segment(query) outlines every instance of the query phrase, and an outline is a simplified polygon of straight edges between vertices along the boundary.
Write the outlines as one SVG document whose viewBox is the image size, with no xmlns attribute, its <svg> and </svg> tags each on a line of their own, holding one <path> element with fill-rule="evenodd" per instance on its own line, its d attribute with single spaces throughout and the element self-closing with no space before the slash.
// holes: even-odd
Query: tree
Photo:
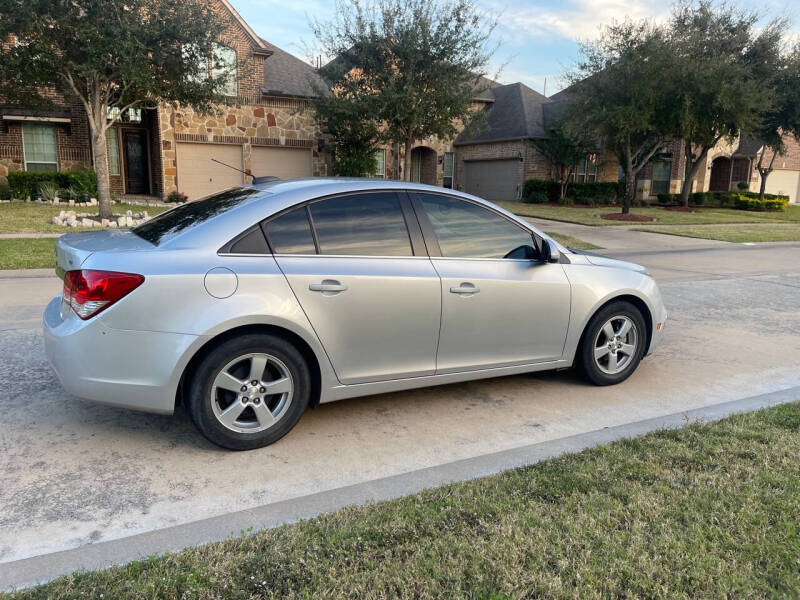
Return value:
<svg viewBox="0 0 800 600">
<path fill-rule="evenodd" d="M 574 173 L 577 165 L 591 153 L 596 153 L 598 145 L 595 139 L 584 130 L 574 130 L 562 124 L 548 130 L 548 137 L 531 140 L 539 152 L 547 158 L 557 171 L 560 188 L 559 197 L 562 201 L 566 196 L 569 180 Z"/>
<path fill-rule="evenodd" d="M 352 176 L 362 176 L 374 173 L 376 165 L 375 153 L 379 136 L 378 123 L 371 116 L 369 104 L 358 93 L 361 84 L 351 78 L 340 81 L 332 92 L 326 89 L 318 89 L 315 105 L 317 119 L 322 131 L 330 137 L 332 147 L 333 171 L 335 175 Z"/>
<path fill-rule="evenodd" d="M 583 44 L 581 50 L 582 56 L 576 68 L 568 77 L 572 84 L 565 92 L 572 105 L 572 113 L 580 118 L 583 127 L 596 133 L 606 146 L 614 150 L 625 173 L 625 193 L 621 212 L 628 213 L 635 198 L 635 178 L 646 164 L 672 140 L 667 109 L 671 101 L 669 86 L 671 56 L 668 36 L 663 28 L 646 20 L 638 21 L 627 20 L 605 27 L 596 41 Z"/>
<path fill-rule="evenodd" d="M 708 0 L 682 2 L 673 12 L 669 27 L 676 77 L 671 78 L 673 134 L 684 142 L 685 169 L 681 195 L 682 205 L 687 206 L 694 179 L 711 149 L 724 138 L 733 139 L 743 132 L 759 130 L 762 112 L 770 105 L 770 84 L 780 60 L 782 39 L 786 29 L 786 21 L 782 19 L 773 20 L 764 27 L 759 27 L 759 16 L 756 12 L 739 10 L 725 4 L 716 4 Z"/>
<path fill-rule="evenodd" d="M 224 24 L 205 0 L 0 0 L 0 40 L 11 40 L 0 59 L 0 96 L 6 104 L 47 105 L 75 97 L 87 112 L 94 167 L 97 173 L 100 216 L 109 217 L 112 212 L 105 131 L 130 108 L 155 106 L 161 102 L 178 102 L 200 109 L 208 109 L 230 77 L 223 60 L 215 49 Z"/>
<path fill-rule="evenodd" d="M 774 80 L 770 90 L 772 101 L 762 116 L 761 123 L 755 133 L 756 137 L 764 142 L 759 154 L 757 166 L 760 177 L 759 197 L 763 201 L 768 177 L 772 173 L 775 159 L 779 155 L 784 155 L 786 151 L 784 136 L 791 134 L 800 142 L 800 42 L 789 53 L 781 58 L 781 64 L 774 74 Z M 771 154 L 768 164 L 764 162 L 768 150 Z"/>
<path fill-rule="evenodd" d="M 459 122 L 469 122 L 475 110 L 473 100 L 493 52 L 488 45 L 495 23 L 479 10 L 474 0 L 337 0 L 336 17 L 330 22 L 311 21 L 311 26 L 323 53 L 334 58 L 322 71 L 333 88 L 350 78 L 359 83 L 350 85 L 350 100 L 357 106 L 370 110 L 363 115 L 380 124 L 380 135 L 383 140 L 401 144 L 405 149 L 404 178 L 409 181 L 411 174 L 411 151 L 414 140 L 434 135 L 447 140 L 457 134 Z"/>
</svg>

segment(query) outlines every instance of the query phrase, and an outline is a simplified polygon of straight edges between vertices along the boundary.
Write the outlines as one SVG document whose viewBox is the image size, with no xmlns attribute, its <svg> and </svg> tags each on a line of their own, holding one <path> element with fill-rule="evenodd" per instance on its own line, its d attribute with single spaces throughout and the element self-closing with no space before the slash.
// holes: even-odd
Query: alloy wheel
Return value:
<svg viewBox="0 0 800 600">
<path fill-rule="evenodd" d="M 286 413 L 292 401 L 294 387 L 290 371 L 282 361 L 271 355 L 264 353 L 249 353 L 240 356 L 229 362 L 216 375 L 211 388 L 211 405 L 215 416 L 222 425 L 231 430 L 240 433 L 258 433 L 275 425 Z"/>
<path fill-rule="evenodd" d="M 594 359 L 597 366 L 603 373 L 614 375 L 624 371 L 634 360 L 638 343 L 638 333 L 636 325 L 632 319 L 624 315 L 617 315 L 608 319 L 598 333 L 594 343 Z"/>
</svg>

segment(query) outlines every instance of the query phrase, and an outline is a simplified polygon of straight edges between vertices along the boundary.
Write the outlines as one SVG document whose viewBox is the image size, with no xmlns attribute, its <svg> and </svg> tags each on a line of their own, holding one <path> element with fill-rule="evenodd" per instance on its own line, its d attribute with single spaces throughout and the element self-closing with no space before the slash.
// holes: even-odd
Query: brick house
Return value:
<svg viewBox="0 0 800 600">
<path fill-rule="evenodd" d="M 226 101 L 207 114 L 199 114 L 184 106 L 163 104 L 154 109 L 128 110 L 108 132 L 108 153 L 112 190 L 119 195 L 164 197 L 175 190 L 194 198 L 233 185 L 244 183 L 246 176 L 234 169 L 251 170 L 253 174 L 292 177 L 328 174 L 328 160 L 319 147 L 319 133 L 308 104 L 322 83 L 312 67 L 257 36 L 227 0 L 210 0 L 229 23 L 221 39 L 217 52 L 234 71 L 225 91 Z M 86 114 L 81 105 L 58 99 L 60 105 L 56 110 L 38 111 L 23 107 L 0 106 L 0 178 L 15 170 L 65 170 L 90 166 L 92 162 Z"/>
</svg>

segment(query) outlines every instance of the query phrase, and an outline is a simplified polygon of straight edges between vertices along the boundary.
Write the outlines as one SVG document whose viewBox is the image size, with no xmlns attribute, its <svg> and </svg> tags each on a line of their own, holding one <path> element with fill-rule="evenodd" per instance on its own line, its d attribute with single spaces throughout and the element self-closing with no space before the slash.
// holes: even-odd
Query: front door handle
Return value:
<svg viewBox="0 0 800 600">
<path fill-rule="evenodd" d="M 463 282 L 458 286 L 450 287 L 450 293 L 458 294 L 463 295 L 470 295 L 475 294 L 480 292 L 479 288 L 473 284 L 469 282 Z"/>
<path fill-rule="evenodd" d="M 336 280 L 326 279 L 318 284 L 309 284 L 309 290 L 311 291 L 324 293 L 322 295 L 334 295 L 347 290 L 347 286 Z"/>
</svg>

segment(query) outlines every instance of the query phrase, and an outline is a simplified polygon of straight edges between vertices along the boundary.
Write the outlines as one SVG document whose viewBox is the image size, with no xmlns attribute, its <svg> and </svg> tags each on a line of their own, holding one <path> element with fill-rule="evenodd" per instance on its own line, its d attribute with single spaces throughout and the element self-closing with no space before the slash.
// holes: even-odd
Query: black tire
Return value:
<svg viewBox="0 0 800 600">
<path fill-rule="evenodd" d="M 583 335 L 576 362 L 580 370 L 586 379 L 592 383 L 599 386 L 613 385 L 621 382 L 628 378 L 636 369 L 644 353 L 647 342 L 647 334 L 645 322 L 640 310 L 631 303 L 624 301 L 616 301 L 606 306 L 596 313 L 587 325 Z M 620 372 L 612 374 L 606 372 L 598 365 L 594 355 L 595 343 L 603 327 L 609 320 L 618 316 L 623 316 L 628 318 L 634 323 L 637 343 L 633 354 Z"/>
<path fill-rule="evenodd" d="M 198 430 L 208 439 L 219 446 L 234 450 L 245 450 L 258 448 L 274 443 L 285 435 L 296 425 L 309 403 L 311 384 L 310 370 L 301 354 L 294 345 L 279 337 L 267 334 L 248 334 L 225 341 L 214 348 L 203 357 L 187 383 L 187 411 Z M 264 353 L 277 358 L 289 372 L 292 384 L 291 399 L 284 413 L 269 428 L 256 432 L 240 432 L 227 428 L 215 415 L 211 394 L 215 379 L 227 364 L 250 353 Z"/>
</svg>

